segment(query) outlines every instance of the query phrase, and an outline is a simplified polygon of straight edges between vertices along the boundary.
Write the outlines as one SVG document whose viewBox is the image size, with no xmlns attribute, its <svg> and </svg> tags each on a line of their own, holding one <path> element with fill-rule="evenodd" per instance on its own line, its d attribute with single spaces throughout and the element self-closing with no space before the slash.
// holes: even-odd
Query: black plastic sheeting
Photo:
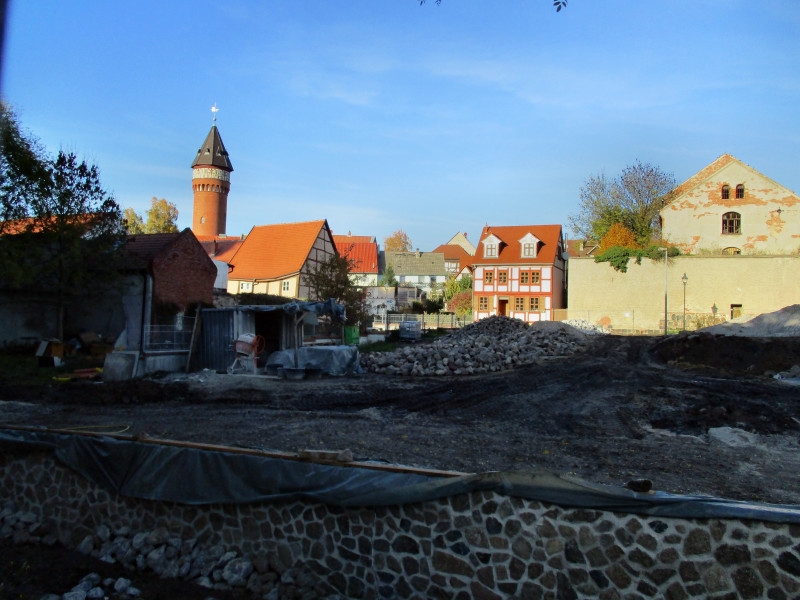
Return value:
<svg viewBox="0 0 800 600">
<path fill-rule="evenodd" d="M 344 320 L 345 316 L 345 307 L 332 298 L 322 302 L 306 302 L 300 301 L 277 305 L 250 305 L 239 307 L 239 308 L 254 312 L 263 312 L 280 311 L 294 315 L 305 312 L 311 312 L 317 314 L 329 314 L 340 320 Z"/>
<path fill-rule="evenodd" d="M 78 435 L 40 430 L 0 429 L 0 450 L 52 451 L 58 460 L 103 488 L 123 496 L 196 505 L 219 503 L 245 503 L 271 501 L 305 500 L 347 507 L 370 507 L 416 503 L 476 491 L 493 491 L 503 495 L 567 506 L 666 517 L 689 518 L 734 518 L 800 524 L 800 506 L 753 503 L 703 496 L 684 496 L 661 493 L 637 493 L 625 488 L 595 484 L 542 472 L 491 472 L 473 475 L 441 476 L 356 466 L 339 466 L 271 457 L 249 453 L 180 447 L 175 445 L 91 435 Z"/>
</svg>

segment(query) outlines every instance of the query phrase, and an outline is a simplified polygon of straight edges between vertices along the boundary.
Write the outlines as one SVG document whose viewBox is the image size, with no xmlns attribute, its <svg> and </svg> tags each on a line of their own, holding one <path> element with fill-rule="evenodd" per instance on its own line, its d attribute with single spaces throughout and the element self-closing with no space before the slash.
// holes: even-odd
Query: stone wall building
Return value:
<svg viewBox="0 0 800 600">
<path fill-rule="evenodd" d="M 800 196 L 729 154 L 724 154 L 671 192 L 664 208 L 660 211 L 663 240 L 680 247 L 684 253 L 701 254 L 797 254 L 800 249 Z"/>
</svg>

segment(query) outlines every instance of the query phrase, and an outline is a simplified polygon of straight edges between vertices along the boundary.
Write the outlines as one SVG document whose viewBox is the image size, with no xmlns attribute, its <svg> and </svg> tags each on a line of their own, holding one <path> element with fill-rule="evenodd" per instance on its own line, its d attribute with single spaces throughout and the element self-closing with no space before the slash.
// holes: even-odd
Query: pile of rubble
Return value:
<svg viewBox="0 0 800 600">
<path fill-rule="evenodd" d="M 585 319 L 569 319 L 562 322 L 587 333 L 606 334 L 610 334 L 609 330 L 600 325 Z"/>
<path fill-rule="evenodd" d="M 376 373 L 421 376 L 463 375 L 500 371 L 534 362 L 542 358 L 568 356 L 583 349 L 587 341 L 587 334 L 569 325 L 557 322 L 540 322 L 529 325 L 520 320 L 502 316 L 493 316 L 466 326 L 429 344 L 406 346 L 389 353 L 374 353 L 362 355 L 360 364 L 365 370 Z"/>
</svg>

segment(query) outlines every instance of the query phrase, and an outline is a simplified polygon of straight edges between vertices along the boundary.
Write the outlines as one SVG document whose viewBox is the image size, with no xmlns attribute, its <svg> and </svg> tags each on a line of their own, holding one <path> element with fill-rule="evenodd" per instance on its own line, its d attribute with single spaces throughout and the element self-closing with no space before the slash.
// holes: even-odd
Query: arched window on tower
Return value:
<svg viewBox="0 0 800 600">
<path fill-rule="evenodd" d="M 726 200 L 730 198 L 730 186 L 728 185 L 724 185 L 722 186 L 721 195 L 721 199 Z"/>
<path fill-rule="evenodd" d="M 745 189 L 743 184 L 738 184 L 736 187 L 736 198 L 739 199 L 743 199 L 745 196 Z"/>
</svg>

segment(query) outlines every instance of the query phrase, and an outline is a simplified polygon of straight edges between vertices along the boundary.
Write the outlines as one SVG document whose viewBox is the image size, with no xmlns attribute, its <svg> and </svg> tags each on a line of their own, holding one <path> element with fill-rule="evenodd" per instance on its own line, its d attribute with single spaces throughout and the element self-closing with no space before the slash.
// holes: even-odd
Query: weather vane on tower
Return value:
<svg viewBox="0 0 800 600">
<path fill-rule="evenodd" d="M 215 102 L 211 109 L 213 117 L 213 123 L 215 126 L 216 122 L 216 114 L 219 110 L 216 106 L 216 102 Z"/>
</svg>

